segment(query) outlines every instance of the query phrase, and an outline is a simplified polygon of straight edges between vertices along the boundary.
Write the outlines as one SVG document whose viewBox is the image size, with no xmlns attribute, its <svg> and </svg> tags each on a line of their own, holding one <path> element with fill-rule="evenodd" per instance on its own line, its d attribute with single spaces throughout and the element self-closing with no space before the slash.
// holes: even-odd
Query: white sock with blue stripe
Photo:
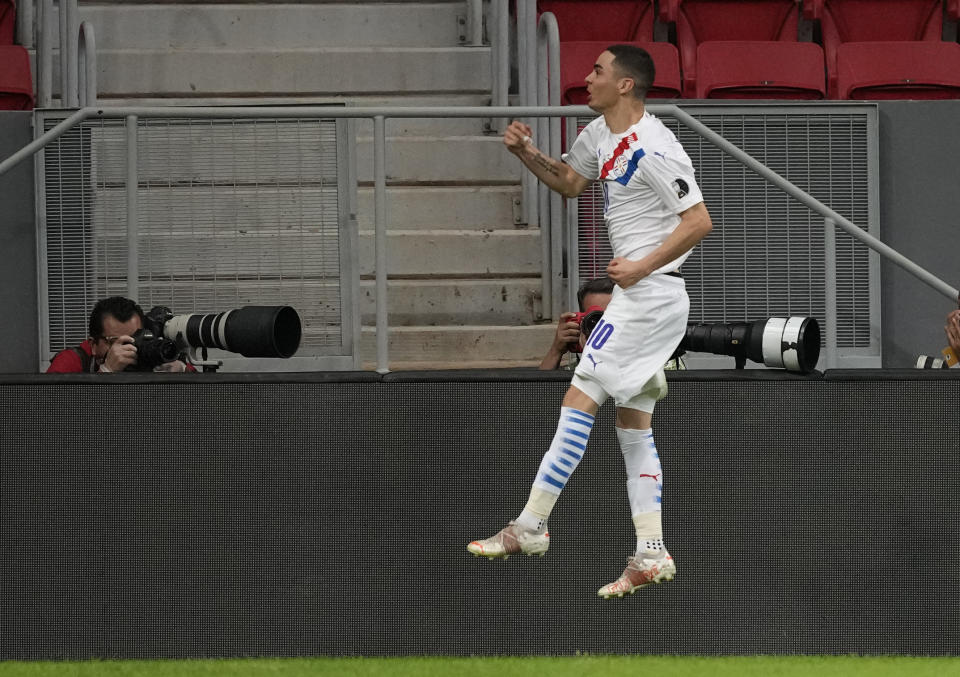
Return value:
<svg viewBox="0 0 960 677">
<path fill-rule="evenodd" d="M 624 429 L 616 428 L 617 437 L 623 454 L 627 473 L 627 487 L 632 519 L 635 525 L 637 540 L 637 554 L 647 551 L 657 552 L 664 550 L 661 513 L 663 480 L 662 468 L 655 444 L 652 430 Z"/>
<path fill-rule="evenodd" d="M 562 407 L 558 427 L 550 447 L 542 459 L 528 502 L 523 511 L 516 521 L 522 527 L 542 532 L 546 529 L 546 521 L 560 493 L 583 456 L 595 418 L 590 414 L 568 407 Z"/>
</svg>

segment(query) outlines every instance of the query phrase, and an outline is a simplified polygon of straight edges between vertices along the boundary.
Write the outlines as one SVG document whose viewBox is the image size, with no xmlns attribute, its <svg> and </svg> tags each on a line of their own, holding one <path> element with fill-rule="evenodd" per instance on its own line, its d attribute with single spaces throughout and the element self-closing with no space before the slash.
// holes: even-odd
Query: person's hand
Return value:
<svg viewBox="0 0 960 677">
<path fill-rule="evenodd" d="M 559 318 L 553 344 L 553 349 L 562 356 L 565 353 L 569 350 L 570 344 L 575 344 L 579 341 L 580 335 L 580 326 L 574 319 L 577 314 L 570 312 L 564 312 Z"/>
<path fill-rule="evenodd" d="M 173 360 L 173 361 L 161 364 L 153 368 L 153 371 L 159 373 L 181 373 L 185 372 L 187 368 L 185 363 L 180 360 Z"/>
<path fill-rule="evenodd" d="M 955 354 L 960 358 L 960 310 L 953 310 L 946 318 L 945 330 L 948 341 Z"/>
<path fill-rule="evenodd" d="M 516 155 L 520 155 L 531 140 L 533 131 L 531 127 L 519 121 L 513 120 L 504 132 L 503 141 L 508 150 Z"/>
<path fill-rule="evenodd" d="M 641 262 L 637 261 L 631 261 L 623 257 L 617 257 L 610 261 L 606 270 L 607 275 L 621 288 L 626 289 L 649 275 L 651 271 L 645 269 Z"/>
<path fill-rule="evenodd" d="M 104 360 L 104 365 L 107 371 L 117 372 L 124 371 L 128 366 L 136 364 L 137 360 L 137 349 L 134 344 L 134 340 L 131 336 L 123 335 L 117 338 L 109 347 Z"/>
<path fill-rule="evenodd" d="M 565 312 L 559 316 L 554 338 L 548 351 L 539 365 L 540 370 L 550 370 L 557 369 L 560 365 L 563 355 L 570 350 L 571 344 L 576 344 L 580 337 L 580 325 L 574 321 L 576 314 L 571 312 Z"/>
</svg>

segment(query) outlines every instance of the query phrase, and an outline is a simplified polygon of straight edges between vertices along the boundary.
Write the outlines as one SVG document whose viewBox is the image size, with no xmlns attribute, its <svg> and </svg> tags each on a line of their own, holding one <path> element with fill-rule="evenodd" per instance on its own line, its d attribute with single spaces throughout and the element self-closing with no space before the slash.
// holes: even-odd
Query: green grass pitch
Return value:
<svg viewBox="0 0 960 677">
<path fill-rule="evenodd" d="M 313 677 L 329 675 L 341 677 L 547 677 L 636 677 L 640 674 L 661 677 L 895 677 L 946 677 L 960 674 L 960 658 L 822 656 L 682 657 L 644 656 L 584 656 L 580 657 L 547 657 L 447 658 L 442 657 L 247 659 L 72 661 L 12 661 L 0 662 L 0 677 L 233 677 L 248 676 L 285 677 Z"/>
</svg>

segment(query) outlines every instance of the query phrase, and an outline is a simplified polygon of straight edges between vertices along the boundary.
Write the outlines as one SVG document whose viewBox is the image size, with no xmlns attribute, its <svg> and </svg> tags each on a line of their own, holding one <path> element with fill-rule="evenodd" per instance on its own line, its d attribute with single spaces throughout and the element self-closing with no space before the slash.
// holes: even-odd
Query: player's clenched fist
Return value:
<svg viewBox="0 0 960 677">
<path fill-rule="evenodd" d="M 503 142 L 510 152 L 519 155 L 524 149 L 527 143 L 531 142 L 532 132 L 532 128 L 522 122 L 516 120 L 511 122 L 504 133 Z"/>
</svg>

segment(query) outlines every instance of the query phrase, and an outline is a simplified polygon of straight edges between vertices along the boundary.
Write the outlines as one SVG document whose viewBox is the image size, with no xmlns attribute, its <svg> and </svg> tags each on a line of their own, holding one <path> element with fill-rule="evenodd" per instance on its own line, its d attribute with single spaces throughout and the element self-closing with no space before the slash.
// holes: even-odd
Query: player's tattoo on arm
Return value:
<svg viewBox="0 0 960 677">
<path fill-rule="evenodd" d="M 550 157 L 542 153 L 539 149 L 533 148 L 531 151 L 530 161 L 539 168 L 553 176 L 559 177 L 560 172 L 556 162 Z"/>
</svg>

